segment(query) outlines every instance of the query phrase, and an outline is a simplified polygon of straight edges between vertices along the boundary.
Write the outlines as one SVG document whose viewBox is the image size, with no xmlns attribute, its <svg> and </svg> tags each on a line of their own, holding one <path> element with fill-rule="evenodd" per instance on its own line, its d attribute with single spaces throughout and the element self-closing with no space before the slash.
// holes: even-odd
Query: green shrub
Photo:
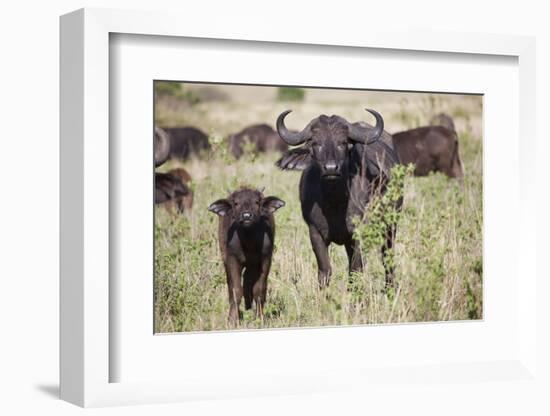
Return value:
<svg viewBox="0 0 550 416">
<path fill-rule="evenodd" d="M 397 226 L 401 213 L 400 204 L 404 195 L 404 184 L 407 177 L 411 176 L 414 170 L 414 165 L 411 164 L 407 166 L 401 165 L 395 165 L 392 169 L 385 193 L 381 195 L 374 195 L 371 199 L 364 214 L 363 218 L 355 218 L 354 239 L 360 243 L 362 251 L 367 251 L 380 246 L 384 244 L 388 228 L 392 226 Z"/>
<path fill-rule="evenodd" d="M 167 96 L 178 97 L 182 92 L 182 87 L 181 83 L 176 82 L 160 81 L 155 81 L 154 86 L 155 90 L 155 94 L 159 97 L 163 96 Z"/>
<path fill-rule="evenodd" d="M 301 88 L 297 87 L 279 87 L 278 90 L 277 97 L 279 101 L 303 101 L 305 94 L 305 90 Z"/>
</svg>

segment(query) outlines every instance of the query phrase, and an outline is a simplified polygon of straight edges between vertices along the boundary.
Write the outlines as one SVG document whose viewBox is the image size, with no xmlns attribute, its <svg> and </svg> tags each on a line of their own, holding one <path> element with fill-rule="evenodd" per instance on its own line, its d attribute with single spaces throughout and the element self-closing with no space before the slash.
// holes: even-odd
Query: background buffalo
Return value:
<svg viewBox="0 0 550 416">
<path fill-rule="evenodd" d="M 425 126 L 393 134 L 393 141 L 400 158 L 401 163 L 406 164 L 412 163 L 416 166 L 414 172 L 415 176 L 425 176 L 432 172 L 441 172 L 452 178 L 460 178 L 464 176 L 463 166 L 460 158 L 458 136 L 454 128 L 454 123 L 451 117 L 445 114 L 440 114 L 432 118 L 432 122 L 440 125 Z"/>
<path fill-rule="evenodd" d="M 190 174 L 183 168 L 176 168 L 164 173 L 155 173 L 155 203 L 160 204 L 164 204 L 169 210 L 173 210 L 179 213 L 189 212 L 193 204 L 193 192 L 190 186 L 191 180 Z"/>
<path fill-rule="evenodd" d="M 282 152 L 286 151 L 288 147 L 285 142 L 281 139 L 276 131 L 270 126 L 266 124 L 256 124 L 247 127 L 236 133 L 229 136 L 228 143 L 230 153 L 238 160 L 249 146 L 251 151 L 255 154 L 276 151 Z"/>
<path fill-rule="evenodd" d="M 179 177 L 170 173 L 161 173 L 157 172 L 155 175 L 155 204 L 166 204 L 169 208 L 176 207 L 181 212 L 183 212 L 184 207 L 182 199 L 190 194 L 190 190 L 185 183 L 183 183 Z"/>
<path fill-rule="evenodd" d="M 180 213 L 191 209 L 193 201 L 193 193 L 189 186 L 191 179 L 190 174 L 183 168 L 177 168 L 165 173 L 159 172 L 155 172 L 155 204 L 164 204 L 170 208 L 175 209 Z M 154 136 L 154 156 L 155 168 L 164 164 L 170 156 L 170 140 L 168 134 L 161 128 L 155 127 Z"/>
<path fill-rule="evenodd" d="M 211 147 L 206 134 L 198 128 L 192 127 L 176 127 L 172 128 L 164 128 L 170 139 L 170 158 L 177 159 L 184 161 L 192 157 L 198 157 L 209 150 Z"/>
</svg>

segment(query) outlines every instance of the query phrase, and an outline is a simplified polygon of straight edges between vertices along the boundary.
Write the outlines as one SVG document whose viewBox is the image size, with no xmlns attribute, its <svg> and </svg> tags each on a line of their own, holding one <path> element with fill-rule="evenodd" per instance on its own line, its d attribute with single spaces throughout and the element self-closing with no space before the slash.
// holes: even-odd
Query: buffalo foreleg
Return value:
<svg viewBox="0 0 550 416">
<path fill-rule="evenodd" d="M 360 245 L 353 239 L 345 245 L 349 263 L 349 274 L 356 272 L 361 272 L 363 268 L 363 263 L 362 256 L 360 250 Z"/>
<path fill-rule="evenodd" d="M 269 272 L 271 264 L 271 259 L 267 257 L 262 260 L 260 270 L 260 274 L 258 279 L 255 283 L 253 287 L 253 295 L 255 303 L 256 311 L 256 318 L 263 319 L 263 311 L 266 299 L 267 285 L 267 279 Z"/>
<path fill-rule="evenodd" d="M 313 225 L 309 227 L 310 238 L 313 250 L 315 254 L 318 266 L 318 279 L 320 289 L 327 287 L 328 286 L 332 270 L 331 269 L 330 261 L 328 251 L 328 245 L 323 238 L 319 232 Z"/>
<path fill-rule="evenodd" d="M 243 267 L 235 257 L 231 256 L 227 256 L 225 263 L 226 274 L 227 278 L 229 301 L 230 308 L 229 309 L 229 322 L 233 325 L 239 321 L 240 317 L 240 312 L 239 308 L 243 295 L 243 288 L 241 282 L 241 276 Z"/>
<path fill-rule="evenodd" d="M 252 294 L 252 290 L 254 282 L 254 276 L 252 276 L 252 271 L 250 267 L 245 267 L 243 278 L 243 290 L 244 304 L 246 310 L 251 309 L 252 305 L 253 296 Z"/>
</svg>

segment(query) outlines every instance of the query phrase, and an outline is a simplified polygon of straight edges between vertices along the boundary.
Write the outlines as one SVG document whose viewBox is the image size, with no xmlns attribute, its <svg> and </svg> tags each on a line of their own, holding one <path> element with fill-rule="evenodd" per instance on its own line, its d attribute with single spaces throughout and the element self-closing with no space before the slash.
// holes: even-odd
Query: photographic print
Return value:
<svg viewBox="0 0 550 416">
<path fill-rule="evenodd" d="M 154 81 L 154 203 L 154 327 L 155 333 L 357 325 L 483 319 L 483 179 L 482 124 L 483 102 L 482 95 L 198 83 Z"/>
</svg>

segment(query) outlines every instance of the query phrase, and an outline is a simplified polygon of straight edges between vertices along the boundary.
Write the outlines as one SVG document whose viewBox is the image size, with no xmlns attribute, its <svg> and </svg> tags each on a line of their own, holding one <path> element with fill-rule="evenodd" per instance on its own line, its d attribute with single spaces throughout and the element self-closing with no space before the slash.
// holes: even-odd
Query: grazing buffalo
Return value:
<svg viewBox="0 0 550 416">
<path fill-rule="evenodd" d="M 264 197 L 262 192 L 244 187 L 230 194 L 227 198 L 218 200 L 211 204 L 208 209 L 220 216 L 219 223 L 219 244 L 227 278 L 230 308 L 229 313 L 229 319 L 232 324 L 236 323 L 240 317 L 240 303 L 244 294 L 245 309 L 250 309 L 255 301 L 256 317 L 261 319 L 263 315 L 263 309 L 266 299 L 267 279 L 271 264 L 275 233 L 275 223 L 273 213 L 286 204 L 275 196 Z"/>
<path fill-rule="evenodd" d="M 247 127 L 236 134 L 232 134 L 228 139 L 229 150 L 233 156 L 237 159 L 241 157 L 244 151 L 243 147 L 247 143 L 252 144 L 255 153 L 275 151 L 285 152 L 288 148 L 287 144 L 280 138 L 278 134 L 273 128 L 266 124 L 258 124 Z"/>
<path fill-rule="evenodd" d="M 308 226 L 311 243 L 318 265 L 318 280 L 321 288 L 328 285 L 332 271 L 327 247 L 332 243 L 345 246 L 348 257 L 350 273 L 362 270 L 363 262 L 359 246 L 353 237 L 355 217 L 363 218 L 367 205 L 374 194 L 385 192 L 391 168 L 399 162 L 389 134 L 385 132 L 383 119 L 376 111 L 368 110 L 377 119 L 374 127 L 367 124 L 351 123 L 339 116 L 330 116 L 322 115 L 314 119 L 300 132 L 291 132 L 285 127 L 284 120 L 290 109 L 278 115 L 277 129 L 281 138 L 291 146 L 304 145 L 286 152 L 276 164 L 280 169 L 304 169 L 300 183 L 300 197 L 303 218 Z M 382 253 L 386 274 L 386 282 L 388 286 L 393 284 L 393 267 L 391 263 L 386 264 L 386 252 L 392 248 L 395 234 L 395 225 L 388 227 Z"/>
<path fill-rule="evenodd" d="M 453 119 L 448 115 L 444 113 L 439 113 L 431 118 L 430 123 L 430 125 L 437 125 L 445 127 L 449 130 L 452 131 L 456 131 L 455 125 Z"/>
<path fill-rule="evenodd" d="M 186 184 L 176 175 L 169 173 L 163 173 L 155 172 L 155 204 L 166 204 L 170 207 L 174 204 L 181 213 L 184 209 L 183 200 L 186 196 L 190 195 L 190 190 Z"/>
<path fill-rule="evenodd" d="M 415 167 L 414 176 L 425 176 L 432 172 L 441 172 L 452 178 L 459 178 L 463 177 L 463 168 L 459 153 L 458 137 L 454 129 L 454 123 L 448 115 L 440 114 L 437 119 L 432 119 L 432 121 L 444 124 L 449 127 L 441 125 L 425 126 L 397 133 L 393 135 L 394 145 L 399 155 L 402 164 L 414 163 Z"/>
<path fill-rule="evenodd" d="M 192 209 L 194 194 L 190 187 L 190 184 L 192 180 L 191 176 L 188 171 L 183 168 L 176 168 L 169 171 L 168 173 L 178 178 L 188 189 L 188 193 L 178 198 L 174 201 L 174 205 L 178 212 L 188 212 Z"/>
<path fill-rule="evenodd" d="M 189 212 L 193 204 L 193 192 L 189 186 L 192 179 L 189 173 L 183 168 L 178 168 L 170 170 L 166 173 L 155 173 L 155 202 L 159 204 L 162 203 L 170 210 L 174 210 L 179 213 Z"/>
<path fill-rule="evenodd" d="M 186 160 L 193 156 L 198 157 L 204 152 L 210 150 L 210 145 L 207 135 L 199 129 L 192 127 L 180 127 L 176 128 L 164 128 L 170 138 L 170 157 L 174 159 Z"/>
</svg>

